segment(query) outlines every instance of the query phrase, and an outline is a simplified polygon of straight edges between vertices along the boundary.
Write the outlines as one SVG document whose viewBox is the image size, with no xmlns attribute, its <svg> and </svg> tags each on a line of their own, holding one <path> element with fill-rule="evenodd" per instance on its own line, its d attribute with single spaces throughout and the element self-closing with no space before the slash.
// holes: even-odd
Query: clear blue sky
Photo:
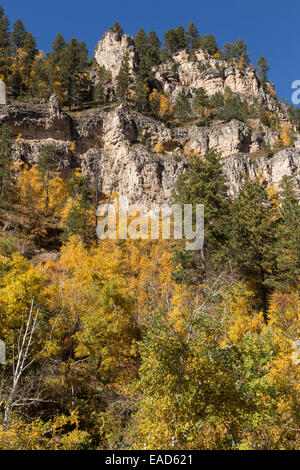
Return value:
<svg viewBox="0 0 300 470">
<path fill-rule="evenodd" d="M 37 39 L 38 48 L 48 52 L 51 48 L 51 43 L 58 32 L 62 33 L 67 40 L 74 37 L 85 42 L 91 54 L 102 33 L 118 20 L 126 33 L 134 35 L 141 26 L 147 31 L 154 29 L 161 38 L 166 30 L 179 25 L 187 26 L 192 19 L 201 34 L 214 34 L 220 47 L 227 42 L 234 42 L 238 39 L 244 39 L 251 54 L 251 61 L 255 64 L 261 54 L 267 58 L 271 69 L 269 77 L 275 84 L 279 98 L 283 96 L 290 101 L 291 93 L 291 83 L 300 78 L 299 48 L 300 42 L 300 2 L 296 0 L 191 0 L 73 0 L 0 0 L 0 5 L 4 8 L 12 25 L 19 18 L 23 21 L 26 27 Z"/>
</svg>

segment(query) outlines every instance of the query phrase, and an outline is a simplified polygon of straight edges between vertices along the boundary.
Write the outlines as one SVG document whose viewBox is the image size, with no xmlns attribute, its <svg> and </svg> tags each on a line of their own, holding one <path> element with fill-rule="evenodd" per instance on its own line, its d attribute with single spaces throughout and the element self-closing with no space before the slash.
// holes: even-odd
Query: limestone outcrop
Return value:
<svg viewBox="0 0 300 470">
<path fill-rule="evenodd" d="M 113 106 L 108 109 L 92 109 L 73 119 L 60 108 L 57 98 L 52 95 L 50 102 L 33 105 L 6 106 L 1 109 L 0 124 L 10 123 L 17 138 L 15 145 L 15 159 L 31 165 L 38 163 L 43 148 L 50 144 L 55 145 L 57 150 L 58 166 L 64 173 L 73 168 L 81 167 L 87 178 L 92 182 L 97 179 L 104 194 L 112 189 L 128 197 L 130 202 L 164 202 L 168 201 L 178 176 L 188 168 L 189 158 L 196 154 L 204 156 L 209 150 L 215 150 L 221 154 L 225 173 L 228 181 L 231 194 L 236 195 L 246 180 L 259 176 L 264 178 L 266 182 L 277 187 L 283 175 L 291 175 L 300 196 L 300 139 L 296 140 L 293 147 L 263 156 L 262 147 L 264 141 L 273 145 L 278 135 L 262 125 L 260 131 L 255 131 L 253 127 L 236 120 L 228 122 L 217 122 L 209 127 L 199 127 L 195 126 L 171 128 L 149 116 L 135 112 L 123 105 Z M 163 152 L 158 154 L 155 150 L 159 142 L 163 144 Z"/>
<path fill-rule="evenodd" d="M 95 57 L 97 62 L 100 66 L 104 66 L 107 71 L 111 72 L 114 84 L 118 75 L 123 57 L 127 52 L 129 56 L 129 67 L 133 76 L 136 71 L 137 60 L 133 37 L 126 34 L 119 35 L 119 33 L 107 30 L 97 45 L 95 51 Z"/>
</svg>

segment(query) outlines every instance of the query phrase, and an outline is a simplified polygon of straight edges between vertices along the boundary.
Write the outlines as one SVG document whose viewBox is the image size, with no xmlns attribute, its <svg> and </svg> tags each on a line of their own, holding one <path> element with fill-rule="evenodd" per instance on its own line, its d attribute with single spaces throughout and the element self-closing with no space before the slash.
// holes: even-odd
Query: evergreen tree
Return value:
<svg viewBox="0 0 300 470">
<path fill-rule="evenodd" d="M 66 48 L 67 44 L 64 38 L 61 33 L 58 33 L 56 37 L 52 43 L 52 51 L 50 55 L 51 61 L 52 64 L 56 66 L 60 64 L 61 62 L 63 52 Z"/>
<path fill-rule="evenodd" d="M 188 120 L 190 118 L 191 114 L 191 108 L 188 97 L 183 93 L 180 93 L 177 98 L 174 106 L 174 110 L 176 115 L 178 119 L 184 122 Z"/>
<path fill-rule="evenodd" d="M 135 43 L 136 50 L 138 55 L 139 65 L 139 73 L 145 77 L 149 75 L 151 68 L 151 64 L 149 63 L 148 50 L 148 41 L 147 36 L 143 28 L 140 28 L 134 39 Z"/>
<path fill-rule="evenodd" d="M 198 110 L 209 105 L 209 98 L 204 88 L 201 87 L 197 89 L 194 96 L 193 103 L 192 105 L 193 109 Z"/>
<path fill-rule="evenodd" d="M 97 84 L 94 85 L 93 90 L 93 100 L 100 104 L 101 105 L 105 103 L 106 101 L 105 90 L 103 84 L 103 83 L 100 79 Z"/>
<path fill-rule="evenodd" d="M 117 77 L 117 94 L 121 101 L 125 100 L 127 96 L 130 82 L 129 60 L 129 54 L 130 53 L 126 52 L 123 57 L 119 73 Z"/>
<path fill-rule="evenodd" d="M 235 268 L 251 285 L 255 291 L 258 299 L 258 307 L 263 309 L 265 316 L 267 320 L 268 297 L 272 290 L 277 273 L 276 253 L 275 249 L 277 238 L 277 222 L 276 209 L 269 199 L 266 189 L 257 181 L 246 182 L 234 203 L 232 211 L 232 227 L 230 240 L 232 261 Z"/>
<path fill-rule="evenodd" d="M 11 34 L 11 38 L 12 44 L 14 51 L 24 47 L 24 44 L 26 36 L 26 29 L 23 23 L 19 18 L 14 24 L 13 26 L 13 30 Z"/>
<path fill-rule="evenodd" d="M 267 61 L 265 57 L 261 56 L 258 60 L 258 62 L 257 63 L 259 72 L 258 73 L 259 77 L 262 82 L 265 82 L 267 78 L 267 73 L 270 69 L 267 63 Z"/>
<path fill-rule="evenodd" d="M 46 216 L 48 214 L 49 202 L 49 183 L 51 178 L 54 174 L 57 169 L 58 162 L 56 154 L 56 149 L 55 145 L 48 145 L 43 148 L 39 162 L 38 167 L 39 170 L 46 189 L 45 212 Z"/>
<path fill-rule="evenodd" d="M 145 112 L 149 107 L 149 93 L 150 91 L 146 81 L 143 77 L 142 75 L 139 75 L 135 89 L 135 93 L 134 100 L 136 108 L 141 112 Z"/>
<path fill-rule="evenodd" d="M 78 174 L 76 170 L 75 170 L 68 182 L 67 188 L 73 200 L 72 206 L 64 223 L 63 227 L 64 231 L 62 235 L 62 240 L 66 241 L 73 235 L 79 235 L 84 242 L 86 243 L 95 237 L 95 227 L 93 224 L 93 220 L 91 216 L 91 204 L 92 194 L 88 182 L 85 178 Z"/>
<path fill-rule="evenodd" d="M 94 86 L 93 89 L 93 99 L 101 104 L 104 104 L 107 100 L 107 94 L 105 90 L 105 86 L 109 83 L 111 82 L 112 77 L 111 72 L 107 71 L 104 66 L 98 66 L 97 82 Z"/>
<path fill-rule="evenodd" d="M 51 53 L 49 53 L 47 57 L 49 79 L 53 92 L 55 89 L 55 83 L 61 85 L 62 81 L 62 68 L 63 54 L 66 48 L 67 44 L 61 33 L 59 33 L 56 37 L 52 43 L 52 49 Z"/>
<path fill-rule="evenodd" d="M 147 54 L 148 46 L 147 36 L 143 28 L 140 28 L 136 35 L 134 39 L 135 47 L 138 54 L 140 60 Z"/>
<path fill-rule="evenodd" d="M 178 51 L 187 49 L 188 45 L 188 40 L 186 36 L 186 33 L 183 27 L 184 26 L 178 26 L 177 30 L 176 28 L 177 44 L 177 49 Z"/>
<path fill-rule="evenodd" d="M 204 204 L 205 215 L 204 222 L 205 239 L 202 253 L 188 253 L 181 248 L 175 252 L 175 262 L 179 264 L 173 276 L 176 281 L 182 281 L 187 282 L 188 278 L 194 281 L 202 275 L 207 266 L 213 266 L 217 267 L 219 263 L 227 259 L 228 253 L 229 228 L 230 214 L 230 199 L 226 182 L 222 169 L 219 156 L 214 152 L 209 152 L 204 159 L 200 156 L 196 156 L 191 160 L 189 169 L 179 177 L 173 195 L 173 202 L 183 204 Z"/>
<path fill-rule="evenodd" d="M 187 34 L 188 44 L 190 49 L 193 50 L 197 49 L 199 46 L 199 40 L 200 36 L 196 27 L 193 21 L 191 21 L 188 26 L 187 30 Z"/>
<path fill-rule="evenodd" d="M 218 109 L 217 114 L 217 118 L 224 121 L 228 122 L 234 119 L 239 120 L 243 122 L 246 120 L 247 114 L 247 102 L 242 100 L 238 94 L 233 94 L 225 99 L 223 107 Z"/>
<path fill-rule="evenodd" d="M 235 58 L 242 59 L 244 63 L 244 65 L 248 65 L 250 61 L 249 60 L 250 53 L 248 52 L 247 51 L 247 46 L 244 41 L 245 40 L 237 40 L 233 47 L 233 54 Z"/>
<path fill-rule="evenodd" d="M 62 84 L 64 95 L 64 100 L 69 109 L 75 104 L 79 105 L 82 100 L 83 102 L 91 90 L 90 83 L 85 74 L 88 66 L 88 52 L 86 46 L 83 42 L 78 42 L 74 37 L 61 52 L 61 72 Z"/>
<path fill-rule="evenodd" d="M 224 45 L 224 50 L 223 48 L 222 54 L 225 60 L 229 63 L 231 62 L 234 57 L 234 47 L 233 43 L 229 42 Z"/>
<path fill-rule="evenodd" d="M 159 64 L 160 62 L 160 48 L 161 44 L 159 39 L 155 31 L 153 30 L 149 32 L 148 39 L 148 57 L 149 63 L 151 66 L 155 66 Z"/>
<path fill-rule="evenodd" d="M 164 38 L 165 45 L 169 53 L 172 55 L 178 52 L 178 51 L 186 49 L 187 47 L 188 40 L 187 40 L 184 28 L 180 25 L 176 30 L 172 29 L 171 29 L 165 33 Z"/>
<path fill-rule="evenodd" d="M 17 98 L 22 95 L 23 90 L 23 86 L 22 77 L 20 73 L 18 68 L 16 68 L 11 77 L 10 82 L 11 93 L 13 98 Z"/>
<path fill-rule="evenodd" d="M 112 31 L 116 33 L 117 33 L 119 40 L 124 32 L 119 23 L 117 22 L 115 22 L 113 26 L 109 29 Z"/>
<path fill-rule="evenodd" d="M 13 145 L 13 141 L 12 132 L 9 126 L 3 125 L 0 129 L 0 207 L 3 208 L 7 206 L 10 195 L 12 182 L 11 180 L 12 170 L 11 172 Z"/>
<path fill-rule="evenodd" d="M 276 286 L 280 288 L 285 287 L 290 287 L 297 284 L 300 274 L 300 205 L 295 191 L 293 182 L 289 176 L 284 176 L 280 183 L 279 201 L 280 205 L 279 212 L 279 222 L 276 249 L 276 254 L 278 265 L 278 275 L 275 281 Z"/>
<path fill-rule="evenodd" d="M 210 107 L 215 108 L 213 109 L 219 110 L 223 108 L 224 104 L 224 97 L 222 93 L 218 92 L 215 93 L 215 94 L 210 97 Z"/>
<path fill-rule="evenodd" d="M 23 66 L 25 77 L 26 88 L 28 91 L 30 84 L 30 77 L 37 52 L 38 52 L 36 46 L 36 41 L 34 37 L 29 33 L 27 32 L 25 36 L 24 45 L 23 47 L 24 55 L 21 61 Z"/>
<path fill-rule="evenodd" d="M 9 22 L 7 17 L 5 14 L 4 10 L 0 5 L 0 74 L 3 75 L 5 80 L 7 80 L 9 76 L 10 72 L 10 67 L 11 59 L 10 61 L 11 50 L 10 37 L 9 26 Z"/>
<path fill-rule="evenodd" d="M 212 35 L 203 35 L 205 36 L 201 36 L 198 42 L 199 42 L 199 48 L 200 48 L 212 55 L 218 51 L 218 46 L 216 42 L 215 37 Z"/>
</svg>

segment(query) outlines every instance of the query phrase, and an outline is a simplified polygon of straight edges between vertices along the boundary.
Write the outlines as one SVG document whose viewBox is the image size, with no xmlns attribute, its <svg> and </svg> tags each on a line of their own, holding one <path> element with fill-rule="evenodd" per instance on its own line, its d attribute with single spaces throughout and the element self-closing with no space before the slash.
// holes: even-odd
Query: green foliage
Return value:
<svg viewBox="0 0 300 470">
<path fill-rule="evenodd" d="M 205 90 L 201 87 L 197 89 L 194 96 L 192 107 L 196 110 L 207 107 L 209 104 L 209 98 Z"/>
<path fill-rule="evenodd" d="M 279 203 L 279 217 L 277 238 L 276 251 L 276 255 L 278 266 L 278 274 L 275 281 L 276 287 L 283 288 L 290 287 L 297 284 L 300 273 L 300 233 L 299 229 L 300 219 L 300 208 L 298 199 L 294 187 L 294 185 L 290 177 L 284 176 L 280 182 Z"/>
<path fill-rule="evenodd" d="M 258 66 L 259 73 L 258 74 L 259 77 L 262 82 L 265 82 L 267 78 L 267 73 L 270 69 L 267 63 L 267 61 L 265 57 L 261 56 L 258 60 L 257 64 Z"/>
<path fill-rule="evenodd" d="M 58 165 L 58 161 L 56 153 L 57 151 L 55 145 L 48 145 L 43 148 L 39 162 L 38 167 L 41 174 L 42 180 L 44 182 L 46 189 L 45 212 L 48 213 L 49 203 L 49 183 L 51 178 L 54 174 L 57 169 Z"/>
<path fill-rule="evenodd" d="M 188 42 L 187 40 L 185 31 L 183 27 L 179 26 L 175 31 L 175 29 L 171 29 L 166 32 L 164 36 L 164 42 L 166 47 L 168 51 L 171 55 L 175 54 L 181 50 L 185 50 L 187 48 Z"/>
<path fill-rule="evenodd" d="M 20 48 L 23 48 L 26 36 L 26 29 L 23 23 L 19 18 L 14 24 L 13 26 L 13 30 L 11 34 L 11 39 L 13 48 L 15 51 Z"/>
<path fill-rule="evenodd" d="M 201 36 L 199 40 L 198 41 L 198 46 L 201 50 L 202 49 L 212 55 L 218 51 L 218 46 L 217 44 L 214 36 L 210 34 L 202 36 Z"/>
<path fill-rule="evenodd" d="M 257 181 L 250 181 L 245 183 L 243 188 L 233 205 L 232 211 L 231 234 L 230 240 L 232 261 L 235 268 L 245 279 L 251 282 L 255 289 L 262 308 L 266 315 L 268 295 L 271 291 L 274 284 L 274 280 L 278 271 L 275 253 L 275 248 L 278 236 L 277 227 L 276 207 L 269 199 L 266 189 Z"/>
<path fill-rule="evenodd" d="M 7 125 L 3 125 L 0 129 L 0 202 L 0 206 L 2 209 L 6 207 L 9 202 L 12 189 L 13 180 L 12 177 L 12 171 L 11 167 L 12 163 L 13 144 L 12 129 Z"/>
<path fill-rule="evenodd" d="M 150 91 L 146 81 L 142 76 L 139 76 L 137 82 L 135 89 L 135 93 L 134 100 L 135 106 L 138 111 L 143 112 L 147 111 L 149 108 L 149 91 Z"/>
<path fill-rule="evenodd" d="M 217 112 L 217 119 L 224 120 L 228 122 L 232 120 L 232 119 L 236 119 L 244 122 L 246 120 L 248 108 L 247 106 L 247 102 L 242 100 L 238 94 L 233 94 L 225 99 L 223 108 L 219 108 Z"/>
<path fill-rule="evenodd" d="M 230 63 L 234 60 L 240 59 L 242 58 L 244 62 L 244 66 L 249 64 L 249 58 L 250 54 L 247 50 L 247 46 L 243 40 L 237 40 L 235 44 L 234 44 L 230 42 L 225 44 L 223 49 L 222 54 L 225 60 L 229 63 Z"/>
<path fill-rule="evenodd" d="M 117 22 L 115 22 L 113 26 L 109 29 L 112 31 L 118 34 L 119 40 L 124 32 L 119 23 Z"/>
<path fill-rule="evenodd" d="M 188 45 L 190 49 L 190 50 L 194 50 L 198 48 L 199 48 L 199 40 L 200 36 L 198 32 L 197 28 L 193 21 L 191 21 L 188 26 L 187 31 Z"/>
<path fill-rule="evenodd" d="M 201 273 L 205 269 L 204 262 L 208 265 L 217 265 L 220 261 L 225 260 L 228 254 L 229 223 L 230 217 L 230 198 L 228 195 L 226 181 L 222 171 L 219 154 L 211 152 L 206 155 L 204 160 L 198 156 L 192 158 L 189 169 L 179 177 L 173 195 L 174 202 L 182 204 L 193 204 L 193 210 L 195 211 L 195 204 L 203 204 L 205 209 L 204 226 L 204 252 L 201 256 L 203 262 L 197 263 Z M 182 267 L 184 271 L 184 276 L 186 279 L 186 269 L 188 269 L 185 262 L 194 264 L 195 260 L 191 260 L 191 256 L 182 256 L 182 261 L 181 267 L 176 275 L 178 280 L 181 274 L 180 270 Z M 190 273 L 194 277 L 195 273 Z M 178 261 L 178 252 L 176 255 Z"/>
<path fill-rule="evenodd" d="M 210 105 L 211 107 L 216 109 L 217 110 L 223 108 L 224 104 L 224 97 L 222 93 L 218 92 L 217 92 L 211 96 L 210 101 Z"/>
<path fill-rule="evenodd" d="M 129 60 L 129 54 L 130 53 L 126 52 L 123 57 L 119 73 L 117 77 L 117 94 L 121 101 L 124 101 L 127 97 L 129 89 L 130 81 Z"/>
<path fill-rule="evenodd" d="M 180 93 L 177 98 L 174 107 L 175 114 L 180 121 L 185 122 L 190 119 L 191 115 L 191 108 L 188 97 L 183 93 Z"/>
</svg>

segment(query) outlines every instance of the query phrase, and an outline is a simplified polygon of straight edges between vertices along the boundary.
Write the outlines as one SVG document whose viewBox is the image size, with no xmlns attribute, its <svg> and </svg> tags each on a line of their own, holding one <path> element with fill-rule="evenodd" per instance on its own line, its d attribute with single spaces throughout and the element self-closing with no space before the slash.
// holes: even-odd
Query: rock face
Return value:
<svg viewBox="0 0 300 470">
<path fill-rule="evenodd" d="M 287 175 L 291 177 L 295 185 L 295 187 L 300 199 L 300 151 L 295 149 L 290 149 L 283 150 L 270 157 L 262 157 L 254 159 L 245 155 L 234 155 L 224 160 L 223 168 L 229 184 L 231 195 L 236 196 L 243 185 L 246 181 L 262 176 L 265 182 L 277 188 L 283 176 Z"/>
<path fill-rule="evenodd" d="M 266 182 L 277 187 L 282 176 L 291 175 L 300 196 L 300 147 L 299 140 L 295 141 L 294 147 L 279 151 L 272 156 L 262 156 L 261 146 L 263 141 L 274 142 L 276 135 L 266 128 L 262 128 L 263 135 L 254 131 L 252 127 L 235 120 L 228 123 L 218 123 L 208 128 L 193 126 L 186 128 L 169 128 L 159 121 L 128 109 L 122 105 L 105 110 L 101 109 L 92 109 L 73 119 L 61 110 L 57 98 L 52 96 L 49 103 L 27 106 L 6 106 L 1 109 L 0 124 L 10 123 L 17 138 L 15 146 L 15 159 L 33 165 L 38 163 L 42 150 L 46 145 L 53 144 L 57 150 L 58 166 L 64 173 L 73 168 L 81 167 L 85 175 L 92 183 L 97 180 L 103 193 L 107 193 L 111 190 L 127 196 L 130 202 L 167 202 L 170 198 L 172 190 L 179 175 L 187 169 L 190 156 L 194 154 L 204 155 L 211 149 L 221 152 L 224 171 L 228 181 L 230 193 L 235 196 L 246 180 L 259 176 L 264 178 Z M 154 150 L 158 142 L 163 143 L 164 153 L 156 153 Z"/>
<path fill-rule="evenodd" d="M 95 57 L 98 64 L 105 67 L 107 71 L 111 71 L 113 83 L 115 82 L 119 72 L 123 57 L 127 52 L 129 55 L 129 67 L 133 75 L 135 73 L 137 61 L 133 37 L 126 34 L 119 35 L 118 33 L 111 31 L 106 31 L 96 47 L 95 53 Z"/>
<path fill-rule="evenodd" d="M 254 66 L 240 67 L 237 61 L 230 66 L 223 60 L 210 55 L 202 50 L 196 50 L 192 59 L 184 50 L 176 54 L 169 61 L 152 69 L 156 82 L 156 87 L 168 95 L 173 104 L 179 93 L 183 93 L 191 99 L 194 95 L 196 90 L 201 87 L 210 96 L 217 92 L 224 94 L 227 87 L 234 93 L 238 93 L 251 102 L 255 100 L 263 105 L 265 109 L 272 111 L 276 110 L 282 119 L 288 121 L 287 106 L 277 101 L 273 91 L 262 87 L 256 74 L 256 70 Z M 112 73 L 112 98 L 115 94 L 116 84 L 116 78 L 119 72 L 122 60 L 127 51 L 129 55 L 129 64 L 133 84 L 137 78 L 138 64 L 138 59 L 133 38 L 126 34 L 121 34 L 108 30 L 96 46 L 95 55 L 97 63 Z"/>
</svg>

